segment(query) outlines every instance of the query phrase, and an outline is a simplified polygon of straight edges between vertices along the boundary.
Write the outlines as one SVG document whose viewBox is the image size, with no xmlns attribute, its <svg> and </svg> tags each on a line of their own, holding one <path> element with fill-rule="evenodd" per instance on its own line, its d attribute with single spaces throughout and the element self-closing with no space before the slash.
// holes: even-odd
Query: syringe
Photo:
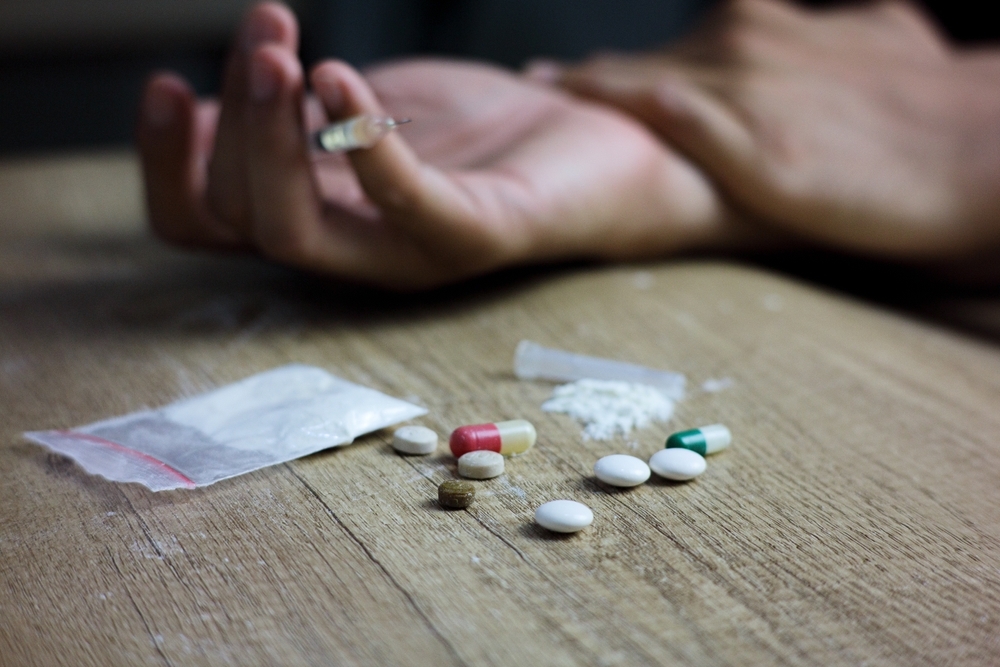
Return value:
<svg viewBox="0 0 1000 667">
<path fill-rule="evenodd" d="M 341 152 L 359 149 L 370 148 L 395 128 L 400 125 L 411 122 L 409 118 L 397 120 L 391 117 L 363 114 L 341 122 L 329 125 L 315 132 L 311 138 L 311 142 L 314 147 L 326 152 Z"/>
</svg>

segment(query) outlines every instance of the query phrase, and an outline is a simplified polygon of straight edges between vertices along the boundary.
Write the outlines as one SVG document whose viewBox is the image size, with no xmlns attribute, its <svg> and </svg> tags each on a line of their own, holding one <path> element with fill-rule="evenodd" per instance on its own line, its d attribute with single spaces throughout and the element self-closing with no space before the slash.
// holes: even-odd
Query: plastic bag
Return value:
<svg viewBox="0 0 1000 667">
<path fill-rule="evenodd" d="M 87 471 L 118 482 L 138 482 L 155 491 L 201 486 L 351 442 L 359 436 L 427 413 L 425 409 L 331 375 L 319 368 L 295 364 L 273 369 L 198 396 L 185 399 L 156 410 L 146 410 L 72 429 L 25 433 L 26 437 L 78 462 Z"/>
</svg>

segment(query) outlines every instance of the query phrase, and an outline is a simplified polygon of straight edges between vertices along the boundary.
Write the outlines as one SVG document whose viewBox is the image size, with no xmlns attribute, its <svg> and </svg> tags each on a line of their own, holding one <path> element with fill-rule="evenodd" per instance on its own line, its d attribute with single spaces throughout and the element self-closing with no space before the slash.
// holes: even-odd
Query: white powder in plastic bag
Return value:
<svg viewBox="0 0 1000 667">
<path fill-rule="evenodd" d="M 544 411 L 568 414 L 585 425 L 583 435 L 585 439 L 608 440 L 618 434 L 626 436 L 634 429 L 646 427 L 653 421 L 668 421 L 673 414 L 674 402 L 657 389 L 649 385 L 625 382 L 585 379 L 557 387 L 551 398 L 541 406 Z"/>
<path fill-rule="evenodd" d="M 292 364 L 258 374 L 199 396 L 185 399 L 156 410 L 146 410 L 72 429 L 25 433 L 26 437 L 78 462 L 87 471 L 118 482 L 138 482 L 155 491 L 200 486 L 351 442 L 358 436 L 425 414 L 428 410 L 334 376 L 321 368 Z"/>
</svg>

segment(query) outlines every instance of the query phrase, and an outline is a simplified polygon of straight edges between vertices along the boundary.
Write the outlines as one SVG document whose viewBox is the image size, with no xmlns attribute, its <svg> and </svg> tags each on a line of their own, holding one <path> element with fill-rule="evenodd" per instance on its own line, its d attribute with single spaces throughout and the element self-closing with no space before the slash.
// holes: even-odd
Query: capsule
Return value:
<svg viewBox="0 0 1000 667">
<path fill-rule="evenodd" d="M 720 451 L 730 445 L 732 437 L 728 428 L 720 423 L 671 434 L 666 441 L 665 448 L 685 448 L 704 456 Z"/>
<path fill-rule="evenodd" d="M 459 457 L 470 451 L 483 450 L 498 452 L 505 456 L 520 454 L 531 448 L 535 443 L 537 436 L 534 426 L 526 420 L 519 419 L 503 422 L 463 426 L 454 430 L 450 437 L 450 447 L 454 456 Z"/>
</svg>

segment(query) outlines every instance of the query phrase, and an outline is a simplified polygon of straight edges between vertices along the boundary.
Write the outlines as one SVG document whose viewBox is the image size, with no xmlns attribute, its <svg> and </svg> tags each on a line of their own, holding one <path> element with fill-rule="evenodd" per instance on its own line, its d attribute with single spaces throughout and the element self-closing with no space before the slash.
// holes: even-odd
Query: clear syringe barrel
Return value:
<svg viewBox="0 0 1000 667">
<path fill-rule="evenodd" d="M 531 341 L 522 340 L 515 349 L 514 368 L 516 376 L 521 379 L 542 379 L 566 382 L 587 379 L 618 381 L 647 384 L 655 387 L 674 400 L 681 400 L 684 396 L 686 380 L 684 374 L 655 370 L 640 365 L 577 354 L 561 350 L 547 348 Z"/>
<path fill-rule="evenodd" d="M 404 120 L 398 121 L 390 117 L 369 115 L 365 114 L 353 117 L 344 121 L 327 126 L 317 131 L 314 135 L 314 143 L 318 149 L 328 152 L 342 152 L 358 149 L 371 148 L 396 127 L 408 121 Z"/>
</svg>

